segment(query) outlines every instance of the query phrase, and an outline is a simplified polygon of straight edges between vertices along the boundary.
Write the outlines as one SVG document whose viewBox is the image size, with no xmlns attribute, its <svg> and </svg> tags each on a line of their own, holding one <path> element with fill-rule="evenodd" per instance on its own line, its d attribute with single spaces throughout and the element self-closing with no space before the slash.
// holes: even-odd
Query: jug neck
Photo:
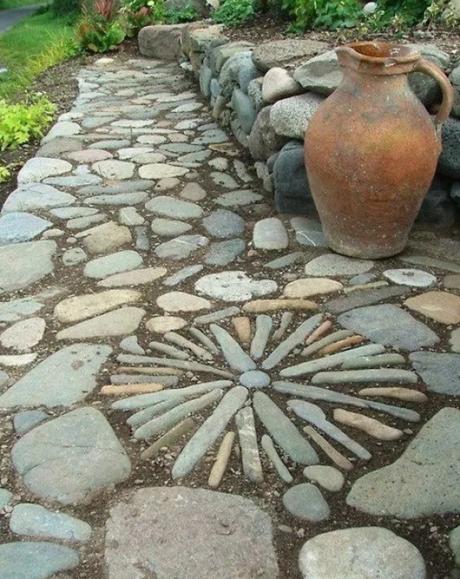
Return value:
<svg viewBox="0 0 460 579">
<path fill-rule="evenodd" d="M 367 75 L 375 77 L 394 77 L 399 75 L 403 76 L 413 71 L 417 63 L 421 57 L 420 53 L 408 46 L 392 44 L 383 42 L 357 42 L 336 48 L 336 51 L 339 63 L 345 75 L 350 72 L 360 75 Z"/>
</svg>

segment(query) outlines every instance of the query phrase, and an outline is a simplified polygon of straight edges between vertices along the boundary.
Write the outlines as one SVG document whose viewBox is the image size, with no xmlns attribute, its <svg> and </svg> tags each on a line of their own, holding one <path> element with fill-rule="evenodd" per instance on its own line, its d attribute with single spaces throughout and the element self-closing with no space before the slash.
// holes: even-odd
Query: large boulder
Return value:
<svg viewBox="0 0 460 579">
<path fill-rule="evenodd" d="M 312 91 L 316 93 L 327 95 L 331 94 L 338 86 L 342 79 L 342 73 L 339 66 L 335 50 L 331 50 L 312 58 L 297 68 L 294 73 L 294 78 L 304 89 Z"/>
<path fill-rule="evenodd" d="M 256 65 L 263 73 L 274 67 L 283 67 L 287 65 L 296 63 L 312 57 L 323 51 L 327 50 L 328 47 L 326 43 L 313 40 L 301 39 L 286 39 L 275 41 L 268 41 L 257 46 L 253 53 L 253 60 Z"/>
<path fill-rule="evenodd" d="M 256 117 L 256 112 L 252 103 L 249 97 L 239 89 L 235 88 L 232 94 L 231 104 L 239 121 L 241 129 L 248 135 L 250 133 Z"/>
<path fill-rule="evenodd" d="M 276 134 L 286 137 L 302 140 L 304 136 L 308 123 L 323 101 L 322 97 L 312 93 L 306 93 L 277 101 L 271 108 L 270 121 L 272 127 Z"/>
<path fill-rule="evenodd" d="M 219 78 L 219 82 L 222 88 L 222 95 L 228 99 L 230 99 L 233 89 L 238 85 L 240 85 L 240 78 L 245 70 L 247 72 L 249 80 L 255 79 L 251 56 L 251 52 L 246 51 L 233 54 L 223 65 L 220 71 Z M 213 68 L 211 63 L 211 69 Z"/>
<path fill-rule="evenodd" d="M 205 53 L 208 48 L 212 46 L 218 46 L 227 42 L 228 42 L 228 38 L 223 33 L 224 26 L 220 24 L 208 26 L 203 22 L 196 22 L 187 25 L 182 29 L 181 36 L 182 49 L 185 55 L 190 56 L 191 53 Z"/>
<path fill-rule="evenodd" d="M 264 77 L 259 77 L 254 79 L 248 84 L 247 93 L 252 102 L 256 112 L 259 112 L 264 106 L 262 94 L 262 89 Z"/>
<path fill-rule="evenodd" d="M 266 74 L 263 80 L 262 91 L 262 95 L 264 103 L 273 103 L 278 100 L 287 98 L 303 92 L 302 88 L 292 77 L 287 70 L 279 67 L 272 67 Z"/>
<path fill-rule="evenodd" d="M 272 107 L 269 106 L 262 109 L 257 116 L 249 137 L 248 144 L 252 157 L 256 160 L 265 160 L 275 153 L 277 153 L 286 141 L 288 139 L 276 134 L 271 125 L 270 120 L 270 111 Z"/>
<path fill-rule="evenodd" d="M 298 141 L 291 141 L 284 146 L 278 155 L 274 164 L 273 171 L 276 209 L 281 213 L 299 214 L 304 215 L 311 214 L 314 209 L 314 204 L 311 195 L 304 163 L 304 154 L 303 143 Z"/>
<path fill-rule="evenodd" d="M 176 25 L 155 25 L 144 27 L 139 33 L 138 38 L 139 50 L 142 55 L 147 57 L 170 61 L 178 60 L 182 54 L 181 41 L 182 30 L 188 25 L 183 24 Z"/>
<path fill-rule="evenodd" d="M 451 227 L 455 222 L 457 211 L 455 203 L 450 194 L 450 183 L 446 182 L 436 176 L 428 192 L 423 201 L 421 208 L 417 217 L 417 222 L 424 225 L 429 225 L 433 227 L 441 229 Z"/>
<path fill-rule="evenodd" d="M 213 75 L 217 76 L 229 58 L 241 52 L 246 53 L 254 47 L 251 43 L 244 41 L 237 42 L 231 42 L 212 48 L 209 52 L 211 70 L 213 71 Z"/>
<path fill-rule="evenodd" d="M 460 119 L 456 119 L 451 116 L 444 125 L 442 131 L 442 151 L 439 162 L 438 169 L 441 174 L 456 180 L 460 180 Z"/>
</svg>

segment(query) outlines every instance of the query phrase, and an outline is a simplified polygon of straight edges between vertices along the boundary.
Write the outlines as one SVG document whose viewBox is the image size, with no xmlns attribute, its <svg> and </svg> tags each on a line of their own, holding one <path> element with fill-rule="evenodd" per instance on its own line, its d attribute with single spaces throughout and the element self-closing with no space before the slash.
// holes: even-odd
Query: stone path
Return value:
<svg viewBox="0 0 460 579">
<path fill-rule="evenodd" d="M 424 577 L 453 569 L 459 553 L 460 396 L 460 262 L 439 260 L 435 252 L 450 240 L 426 242 L 427 234 L 415 234 L 408 251 L 399 259 L 376 262 L 346 258 L 328 252 L 315 217 L 278 217 L 252 167 L 241 160 L 240 150 L 213 121 L 194 84 L 175 63 L 104 58 L 79 73 L 80 93 L 71 111 L 61 116 L 38 152 L 19 172 L 17 189 L 7 199 L 0 218 L 0 400 L 3 457 L 0 466 L 1 577 L 102 576 L 210 577 L 225 569 L 226 577 Z"/>
</svg>

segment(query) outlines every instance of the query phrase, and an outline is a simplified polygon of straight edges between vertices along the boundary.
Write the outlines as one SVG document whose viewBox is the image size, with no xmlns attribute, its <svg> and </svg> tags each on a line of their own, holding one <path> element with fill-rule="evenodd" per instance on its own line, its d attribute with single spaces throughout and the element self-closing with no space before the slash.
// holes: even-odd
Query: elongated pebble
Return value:
<svg viewBox="0 0 460 579">
<path fill-rule="evenodd" d="M 271 369 L 281 362 L 284 358 L 288 356 L 291 351 L 300 344 L 304 342 L 305 338 L 316 328 L 321 321 L 322 317 L 322 314 L 318 314 L 313 316 L 305 321 L 273 350 L 271 354 L 266 358 L 262 364 L 262 369 Z"/>
<path fill-rule="evenodd" d="M 154 374 L 159 375 L 174 375 L 181 376 L 185 371 L 176 368 L 160 367 L 154 367 L 156 368 L 148 367 L 140 367 L 122 366 L 117 369 L 121 373 L 130 374 L 134 373 L 150 375 Z"/>
<path fill-rule="evenodd" d="M 349 330 L 339 330 L 332 333 L 307 346 L 301 353 L 304 356 L 310 356 L 328 345 L 336 342 L 345 338 L 353 335 L 353 332 Z M 308 338 L 306 342 L 308 342 Z"/>
<path fill-rule="evenodd" d="M 325 334 L 332 328 L 333 324 L 331 320 L 326 320 L 315 330 L 312 333 L 305 341 L 306 345 L 310 345 L 311 344 L 320 338 Z"/>
<path fill-rule="evenodd" d="M 251 325 L 249 317 L 239 316 L 233 318 L 232 321 L 233 326 L 237 334 L 240 343 L 245 344 L 249 344 L 251 337 Z"/>
<path fill-rule="evenodd" d="M 285 311 L 287 312 L 283 312 L 278 329 L 274 332 L 272 338 L 274 342 L 278 342 L 282 339 L 286 332 L 293 318 L 294 313 L 290 311 Z"/>
<path fill-rule="evenodd" d="M 375 368 L 378 366 L 393 366 L 400 365 L 405 363 L 405 358 L 401 354 L 393 353 L 387 353 L 374 356 L 365 356 L 348 360 L 342 363 L 341 367 L 344 371 L 346 369 L 365 368 Z"/>
<path fill-rule="evenodd" d="M 197 396 L 215 389 L 224 389 L 233 385 L 234 382 L 223 380 L 197 384 L 183 388 L 171 389 L 149 394 L 142 394 L 117 401 L 112 404 L 112 408 L 119 410 L 129 410 L 145 408 L 149 406 L 157 404 L 166 400 L 186 398 Z"/>
<path fill-rule="evenodd" d="M 314 375 L 311 381 L 312 384 L 320 384 L 361 383 L 378 382 L 417 383 L 418 377 L 416 373 L 408 370 L 390 369 L 381 369 L 347 370 L 327 372 L 321 372 Z"/>
<path fill-rule="evenodd" d="M 219 326 L 214 324 L 211 324 L 210 328 L 220 346 L 222 352 L 230 367 L 241 372 L 245 372 L 256 368 L 256 364 L 226 330 Z"/>
<path fill-rule="evenodd" d="M 285 368 L 280 371 L 280 375 L 283 377 L 300 376 L 309 373 L 311 373 L 330 368 L 340 365 L 344 361 L 350 358 L 366 355 L 370 355 L 384 353 L 385 347 L 379 344 L 371 344 L 369 345 L 361 346 L 356 348 L 314 360 L 301 363 L 297 365 Z"/>
<path fill-rule="evenodd" d="M 212 354 L 201 346 L 198 345 L 177 333 L 175 332 L 169 332 L 164 335 L 164 338 L 170 342 L 174 343 L 176 345 L 189 350 L 198 357 L 206 361 L 211 361 L 213 358 Z"/>
<path fill-rule="evenodd" d="M 314 404 L 301 400 L 289 400 L 288 406 L 298 417 L 310 423 L 326 433 L 329 436 L 344 446 L 359 458 L 363 460 L 369 460 L 372 456 L 365 448 L 350 437 L 333 424 L 327 420 L 325 415 L 321 408 Z"/>
<path fill-rule="evenodd" d="M 237 306 L 232 306 L 227 308 L 213 312 L 209 314 L 201 315 L 195 318 L 194 321 L 194 325 L 208 325 L 206 324 L 214 323 L 232 316 L 236 315 L 241 311 Z"/>
<path fill-rule="evenodd" d="M 152 349 L 165 354 L 171 356 L 180 360 L 187 360 L 190 356 L 188 352 L 185 352 L 167 344 L 161 342 L 153 341 L 149 343 L 149 347 Z"/>
<path fill-rule="evenodd" d="M 382 281 L 369 282 L 371 283 L 363 284 L 359 284 L 351 286 L 344 288 L 344 293 L 347 293 L 346 294 L 361 290 L 376 289 L 382 287 L 389 286 L 388 282 L 381 280 Z"/>
<path fill-rule="evenodd" d="M 233 373 L 226 370 L 223 370 L 210 366 L 191 361 L 175 360 L 177 359 L 144 356 L 140 356 L 120 354 L 117 358 L 119 362 L 127 364 L 153 364 L 168 365 L 182 370 L 209 373 L 226 378 L 233 378 Z"/>
<path fill-rule="evenodd" d="M 428 397 L 424 393 L 414 389 L 397 387 L 377 387 L 373 388 L 366 388 L 359 391 L 360 396 L 373 396 L 393 398 L 404 401 L 410 402 L 423 403 L 427 401 Z"/>
<path fill-rule="evenodd" d="M 125 374 L 115 374 L 110 376 L 111 385 L 143 384 L 149 384 L 153 383 L 160 384 L 164 386 L 176 386 L 179 379 L 176 375 L 165 375 Z"/>
<path fill-rule="evenodd" d="M 305 426 L 303 430 L 325 453 L 338 467 L 348 471 L 353 469 L 354 464 L 345 457 L 330 444 L 322 435 L 315 431 L 313 427 L 309 426 Z"/>
<path fill-rule="evenodd" d="M 238 431 L 243 469 L 244 474 L 251 482 L 258 483 L 263 481 L 263 474 L 257 441 L 254 417 L 253 411 L 251 407 L 243 407 L 236 415 L 235 420 Z"/>
<path fill-rule="evenodd" d="M 197 412 L 218 401 L 223 397 L 223 390 L 217 389 L 209 392 L 196 399 L 191 400 L 184 402 L 176 407 L 146 423 L 133 432 L 136 439 L 142 439 L 146 440 L 158 433 L 169 429 L 190 415 Z"/>
<path fill-rule="evenodd" d="M 131 427 L 134 430 L 150 421 L 156 416 L 163 414 L 185 401 L 186 397 L 175 397 L 144 408 L 143 408 L 128 418 L 127 422 Z"/>
<path fill-rule="evenodd" d="M 258 360 L 263 356 L 270 334 L 272 327 L 273 322 L 271 317 L 267 315 L 263 314 L 257 316 L 256 321 L 256 330 L 253 339 L 251 343 L 250 353 L 253 360 Z"/>
<path fill-rule="evenodd" d="M 214 343 L 204 332 L 197 328 L 193 327 L 188 329 L 188 332 L 202 344 L 208 350 L 214 354 L 219 354 L 219 350 Z"/>
<path fill-rule="evenodd" d="M 282 461 L 274 445 L 272 440 L 269 435 L 264 434 L 261 440 L 261 444 L 268 458 L 278 474 L 281 479 L 288 484 L 292 482 L 293 478 L 289 471 L 285 465 Z"/>
<path fill-rule="evenodd" d="M 231 419 L 244 404 L 248 396 L 248 390 L 240 386 L 236 386 L 227 393 L 214 411 L 205 421 L 188 442 L 177 459 L 172 470 L 172 477 L 176 479 L 184 476 L 191 472 L 207 451 L 215 442 L 224 430 Z"/>
<path fill-rule="evenodd" d="M 366 339 L 360 335 L 352 335 L 329 345 L 321 349 L 318 353 L 320 355 L 326 355 L 331 354 L 362 343 Z"/>
<path fill-rule="evenodd" d="M 305 311 L 314 310 L 318 308 L 317 304 L 309 300 L 301 299 L 261 299 L 259 300 L 254 300 L 247 303 L 243 306 L 243 311 L 250 313 L 266 313 L 283 310 L 300 311 Z"/>
<path fill-rule="evenodd" d="M 144 393 L 150 393 L 159 391 L 163 389 L 165 385 L 156 383 L 146 383 L 144 384 L 138 384 L 112 385 L 107 385 L 101 388 L 100 394 L 106 396 L 121 396 L 137 394 Z"/>
<path fill-rule="evenodd" d="M 303 437 L 293 423 L 267 395 L 261 392 L 255 392 L 253 400 L 253 404 L 255 412 L 271 436 L 292 460 L 301 464 L 316 464 L 318 461 L 318 456 L 307 440 Z"/>
<path fill-rule="evenodd" d="M 143 460 L 147 460 L 155 457 L 162 448 L 172 446 L 177 442 L 179 438 L 193 429 L 195 425 L 195 423 L 192 418 L 186 418 L 167 432 L 151 445 L 141 453 L 140 458 Z"/>
<path fill-rule="evenodd" d="M 335 421 L 360 430 L 379 440 L 397 440 L 403 436 L 403 432 L 400 430 L 384 424 L 377 420 L 370 417 L 352 412 L 342 409 L 334 409 L 333 413 L 333 417 Z"/>
<path fill-rule="evenodd" d="M 211 470 L 208 481 L 208 485 L 212 488 L 218 488 L 226 471 L 231 454 L 235 437 L 235 433 L 232 431 L 226 433 L 218 450 L 215 461 Z"/>
</svg>

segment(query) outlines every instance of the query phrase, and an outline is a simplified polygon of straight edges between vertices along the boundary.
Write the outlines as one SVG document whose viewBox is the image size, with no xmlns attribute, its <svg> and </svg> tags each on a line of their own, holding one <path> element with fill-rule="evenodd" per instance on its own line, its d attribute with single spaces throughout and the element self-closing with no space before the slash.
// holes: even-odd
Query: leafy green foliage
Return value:
<svg viewBox="0 0 460 579">
<path fill-rule="evenodd" d="M 315 4 L 316 12 L 316 17 L 313 23 L 315 27 L 331 29 L 350 28 L 356 25 L 362 14 L 362 5 L 356 0 L 339 0 L 332 2 L 325 0 L 316 0 Z"/>
<path fill-rule="evenodd" d="M 51 10 L 54 14 L 62 16 L 67 16 L 75 13 L 79 13 L 81 9 L 81 0 L 53 0 L 51 6 Z"/>
<path fill-rule="evenodd" d="M 227 26 L 237 26 L 249 21 L 255 17 L 256 13 L 256 8 L 254 0 L 225 0 L 213 13 L 212 17 L 215 22 L 224 24 Z"/>
<path fill-rule="evenodd" d="M 165 19 L 167 23 L 174 24 L 189 22 L 192 22 L 198 19 L 200 15 L 194 6 L 190 4 L 188 4 L 180 9 L 169 9 L 167 10 Z"/>
<path fill-rule="evenodd" d="M 41 96 L 29 103 L 13 104 L 9 104 L 4 100 L 0 100 L 0 150 L 5 150 L 9 148 L 15 148 L 27 142 L 31 139 L 43 136 L 44 132 L 51 122 L 57 107 L 45 97 Z"/>
<path fill-rule="evenodd" d="M 6 182 L 10 178 L 11 174 L 8 168 L 7 167 L 0 164 L 0 183 Z"/>
</svg>

